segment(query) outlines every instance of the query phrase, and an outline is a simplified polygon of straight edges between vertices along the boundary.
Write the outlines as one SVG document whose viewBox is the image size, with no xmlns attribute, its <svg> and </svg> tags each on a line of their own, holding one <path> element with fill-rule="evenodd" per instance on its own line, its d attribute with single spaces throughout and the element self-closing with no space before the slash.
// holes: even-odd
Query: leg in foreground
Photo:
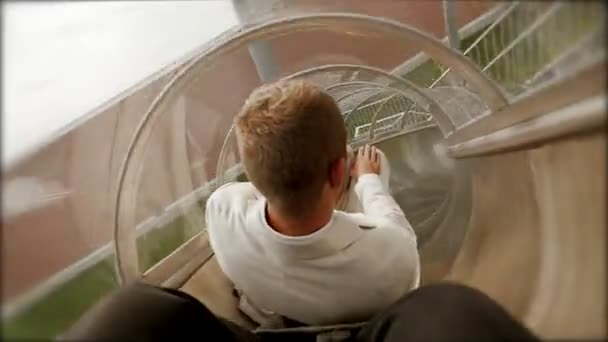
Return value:
<svg viewBox="0 0 608 342">
<path fill-rule="evenodd" d="M 382 341 L 386 342 L 397 341 L 537 341 L 538 339 L 526 328 L 489 297 L 478 290 L 465 286 L 449 283 L 441 283 L 422 287 L 410 293 L 388 309 L 375 316 L 357 337 L 357 341 Z"/>
<path fill-rule="evenodd" d="M 104 298 L 90 310 L 72 327 L 62 336 L 59 340 L 100 340 L 115 341 L 120 340 L 143 341 L 185 341 L 190 340 L 240 342 L 258 340 L 253 334 L 235 324 L 216 317 L 198 300 L 184 292 L 142 284 L 133 284 L 122 288 Z"/>
</svg>

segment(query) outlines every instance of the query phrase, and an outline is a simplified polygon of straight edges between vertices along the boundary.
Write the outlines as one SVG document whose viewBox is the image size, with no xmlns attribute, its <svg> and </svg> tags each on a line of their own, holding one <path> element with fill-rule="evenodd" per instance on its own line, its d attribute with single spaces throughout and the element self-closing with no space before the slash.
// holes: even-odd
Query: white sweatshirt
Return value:
<svg viewBox="0 0 608 342">
<path fill-rule="evenodd" d="M 378 175 L 366 174 L 359 178 L 354 189 L 363 209 L 363 213 L 348 213 L 335 210 L 331 220 L 321 229 L 309 235 L 296 237 L 284 235 L 272 229 L 267 223 L 265 217 L 266 200 L 251 183 L 231 183 L 225 185 L 212 194 L 207 203 L 206 218 L 210 242 L 222 270 L 240 291 L 245 294 L 249 302 L 266 313 L 270 312 L 310 325 L 320 325 L 363 321 L 390 305 L 419 284 L 420 268 L 415 234 L 401 209 L 390 195 Z"/>
</svg>

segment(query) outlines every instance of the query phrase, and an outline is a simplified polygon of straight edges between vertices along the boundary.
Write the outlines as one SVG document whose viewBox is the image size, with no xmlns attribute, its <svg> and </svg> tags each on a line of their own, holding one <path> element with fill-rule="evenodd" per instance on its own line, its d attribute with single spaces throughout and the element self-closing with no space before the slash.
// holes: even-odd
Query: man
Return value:
<svg viewBox="0 0 608 342">
<path fill-rule="evenodd" d="M 357 151 L 352 167 L 347 166 L 346 131 L 340 111 L 332 98 L 318 87 L 304 81 L 280 81 L 257 89 L 249 97 L 235 120 L 237 142 L 240 156 L 250 183 L 232 183 L 219 188 L 207 201 L 206 220 L 211 244 L 221 268 L 241 294 L 241 309 L 262 325 L 277 316 L 308 325 L 318 325 L 365 321 L 375 313 L 391 305 L 410 290 L 418 286 L 420 270 L 415 233 L 401 209 L 388 192 L 388 165 L 383 156 L 375 147 L 365 146 Z M 362 213 L 348 213 L 335 208 L 345 197 L 350 209 L 360 206 Z M 349 175 L 353 178 L 352 183 L 344 194 L 344 184 L 349 182 Z"/>
</svg>

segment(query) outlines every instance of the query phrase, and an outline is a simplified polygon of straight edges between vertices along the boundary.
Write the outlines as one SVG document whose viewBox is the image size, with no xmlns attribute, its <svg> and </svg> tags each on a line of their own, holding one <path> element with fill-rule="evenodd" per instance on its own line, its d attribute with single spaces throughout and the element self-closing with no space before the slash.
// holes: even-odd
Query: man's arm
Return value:
<svg viewBox="0 0 608 342">
<path fill-rule="evenodd" d="M 354 189 L 362 204 L 364 215 L 381 220 L 386 220 L 397 226 L 402 227 L 415 239 L 415 233 L 405 215 L 399 206 L 383 184 L 379 176 L 380 170 L 380 159 L 379 152 L 373 147 L 367 145 L 360 148 L 357 153 L 355 162 L 351 171 L 352 175 L 358 179 Z"/>
</svg>

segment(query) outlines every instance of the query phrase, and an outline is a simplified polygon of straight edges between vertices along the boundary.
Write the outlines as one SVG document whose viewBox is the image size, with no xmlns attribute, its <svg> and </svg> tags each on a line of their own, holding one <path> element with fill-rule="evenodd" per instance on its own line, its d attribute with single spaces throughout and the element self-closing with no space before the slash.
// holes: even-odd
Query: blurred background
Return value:
<svg viewBox="0 0 608 342">
<path fill-rule="evenodd" d="M 233 180 L 245 180 L 234 147 L 231 120 L 247 95 L 259 84 L 281 78 L 309 78 L 325 87 L 342 109 L 352 145 L 370 142 L 380 145 L 392 163 L 391 190 L 418 233 L 424 284 L 447 278 L 481 288 L 542 337 L 605 337 L 605 194 L 605 29 L 606 15 L 604 2 L 534 2 L 350 0 L 212 1 L 2 2 L 2 338 L 52 338 L 66 329 L 98 300 L 122 282 L 138 279 L 188 291 L 226 317 L 235 312 L 217 281 L 223 277 L 214 263 L 203 223 L 205 198 L 220 184 Z"/>
</svg>

